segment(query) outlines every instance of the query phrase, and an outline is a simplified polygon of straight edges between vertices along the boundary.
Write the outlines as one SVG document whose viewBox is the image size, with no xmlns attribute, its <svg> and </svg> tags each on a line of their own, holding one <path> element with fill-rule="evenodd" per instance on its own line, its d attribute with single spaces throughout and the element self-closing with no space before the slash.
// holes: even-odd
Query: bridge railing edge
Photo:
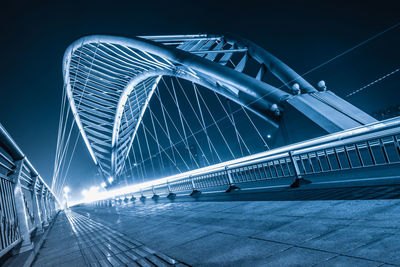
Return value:
<svg viewBox="0 0 400 267">
<path fill-rule="evenodd" d="M 41 233 L 55 217 L 57 210 L 61 207 L 57 198 L 51 189 L 30 162 L 11 136 L 0 122 L 0 210 L 0 259 L 11 251 L 13 254 L 20 253 L 33 249 L 32 239 L 34 235 Z"/>
</svg>

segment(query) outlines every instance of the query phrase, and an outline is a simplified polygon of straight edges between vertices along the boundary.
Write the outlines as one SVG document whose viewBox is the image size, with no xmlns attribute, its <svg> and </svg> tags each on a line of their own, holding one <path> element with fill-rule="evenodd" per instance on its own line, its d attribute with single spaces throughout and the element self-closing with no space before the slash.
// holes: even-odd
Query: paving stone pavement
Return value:
<svg viewBox="0 0 400 267">
<path fill-rule="evenodd" d="M 78 213 L 69 210 L 60 213 L 43 246 L 34 262 L 33 266 L 136 266 L 187 266 L 159 252 L 153 250 L 139 242 L 132 239 L 121 233 Z"/>
<path fill-rule="evenodd" d="M 400 200 L 340 200 L 306 201 L 182 202 L 162 202 L 156 203 L 150 200 L 143 203 L 139 201 L 126 203 L 111 207 L 94 207 L 90 206 L 74 207 L 74 211 L 110 227 L 175 259 L 193 266 L 359 266 L 381 266 L 400 265 Z"/>
</svg>

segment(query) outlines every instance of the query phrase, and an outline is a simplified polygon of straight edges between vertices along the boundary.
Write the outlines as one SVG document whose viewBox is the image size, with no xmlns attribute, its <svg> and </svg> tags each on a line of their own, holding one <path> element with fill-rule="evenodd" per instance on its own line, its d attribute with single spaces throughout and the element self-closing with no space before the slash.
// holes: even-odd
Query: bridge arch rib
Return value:
<svg viewBox="0 0 400 267">
<path fill-rule="evenodd" d="M 285 103 L 289 100 L 296 104 L 296 96 L 291 93 L 290 89 L 294 83 L 298 83 L 302 93 L 315 94 L 317 90 L 281 61 L 258 46 L 242 38 L 229 35 L 223 36 L 201 34 L 198 35 L 148 36 L 130 38 L 96 35 L 81 38 L 69 46 L 64 55 L 63 66 L 65 87 L 71 108 L 84 141 L 93 159 L 105 177 L 118 174 L 127 156 L 150 99 L 159 81 L 162 76 L 175 76 L 209 88 L 254 112 L 276 126 L 278 122 L 276 115 L 281 112 Z M 268 70 L 284 83 L 289 90 L 282 90 L 263 82 L 262 77 Z M 258 72 L 251 75 L 243 73 L 249 57 L 260 63 Z M 239 60 L 235 65 L 228 67 L 233 55 L 238 55 Z"/>
</svg>

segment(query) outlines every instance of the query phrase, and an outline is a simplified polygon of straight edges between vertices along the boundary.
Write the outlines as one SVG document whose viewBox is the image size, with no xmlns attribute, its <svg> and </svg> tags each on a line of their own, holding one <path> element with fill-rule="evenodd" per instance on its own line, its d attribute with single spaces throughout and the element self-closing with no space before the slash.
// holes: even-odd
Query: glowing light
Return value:
<svg viewBox="0 0 400 267">
<path fill-rule="evenodd" d="M 82 194 L 84 197 L 84 202 L 88 203 L 93 201 L 97 199 L 99 194 L 99 189 L 101 188 L 97 186 L 93 186 L 88 190 L 84 190 L 83 189 Z"/>
<path fill-rule="evenodd" d="M 235 168 L 282 157 L 287 157 L 289 152 L 295 150 L 300 154 L 311 149 L 314 151 L 319 149 L 323 149 L 332 142 L 336 142 L 338 139 L 345 143 L 347 138 L 353 138 L 358 136 L 362 137 L 365 133 L 372 132 L 382 129 L 399 126 L 400 122 L 398 118 L 389 120 L 355 128 L 313 139 L 270 150 L 247 156 L 197 169 L 188 172 L 177 174 L 159 179 L 154 180 L 107 191 L 99 192 L 95 192 L 90 198 L 85 196 L 85 202 L 114 198 L 120 196 L 132 194 L 151 189 L 154 185 L 166 185 L 169 183 L 187 178 L 192 176 L 214 172 L 223 171 L 229 168 Z M 87 190 L 83 190 L 87 192 L 85 195 L 90 193 Z M 76 202 L 75 205 L 80 203 Z"/>
<path fill-rule="evenodd" d="M 108 182 L 111 184 L 114 180 L 114 178 L 110 176 L 108 179 Z"/>
<path fill-rule="evenodd" d="M 271 135 L 269 134 L 268 133 L 267 138 L 271 138 Z"/>
<path fill-rule="evenodd" d="M 105 188 L 106 187 L 106 183 L 104 182 L 102 182 L 101 185 L 102 188 Z"/>
<path fill-rule="evenodd" d="M 70 192 L 70 188 L 67 186 L 65 186 L 64 189 L 63 189 L 65 194 L 68 194 Z"/>
</svg>

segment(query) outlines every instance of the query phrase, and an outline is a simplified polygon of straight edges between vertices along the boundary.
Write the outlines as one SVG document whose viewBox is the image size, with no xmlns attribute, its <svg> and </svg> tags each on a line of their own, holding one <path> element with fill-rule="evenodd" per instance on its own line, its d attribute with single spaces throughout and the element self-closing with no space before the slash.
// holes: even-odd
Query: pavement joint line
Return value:
<svg viewBox="0 0 400 267">
<path fill-rule="evenodd" d="M 314 263 L 316 264 L 311 265 L 312 267 L 317 266 L 320 264 L 324 264 L 322 263 L 327 262 L 335 258 L 340 257 L 340 255 L 338 254 L 334 255 L 333 256 L 322 261 L 318 263 Z"/>
<path fill-rule="evenodd" d="M 343 256 L 358 259 L 370 261 L 385 264 L 392 265 L 394 264 L 386 262 L 379 260 L 372 260 L 367 258 L 359 257 L 343 253 L 330 251 L 326 250 L 313 248 L 299 245 L 293 244 L 288 243 L 279 241 L 271 240 L 266 239 L 257 237 L 248 236 L 248 238 L 253 239 L 271 242 L 274 243 L 282 244 L 294 247 L 311 250 L 328 253 L 335 254 L 337 254 L 337 256 Z"/>
<path fill-rule="evenodd" d="M 212 235 L 218 232 L 215 232 L 217 231 L 213 232 L 212 232 L 201 236 L 191 240 L 186 241 L 177 245 L 171 246 L 167 248 L 170 249 L 178 247 L 186 244 L 187 244 L 191 242 L 196 241 L 201 239 Z"/>
</svg>

